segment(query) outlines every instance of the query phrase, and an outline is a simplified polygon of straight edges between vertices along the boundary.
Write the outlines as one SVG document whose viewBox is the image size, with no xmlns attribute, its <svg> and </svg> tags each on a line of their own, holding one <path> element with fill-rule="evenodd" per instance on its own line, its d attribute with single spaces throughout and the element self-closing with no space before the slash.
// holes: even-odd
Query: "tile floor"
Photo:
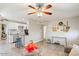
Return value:
<svg viewBox="0 0 79 59">
<path fill-rule="evenodd" d="M 64 49 L 64 47 L 59 45 L 49 44 L 44 43 L 44 44 L 41 42 L 37 43 L 37 44 L 39 47 L 41 52 L 40 55 L 43 56 L 65 56 Z M 23 56 L 23 48 L 21 48 L 19 49 L 14 47 L 14 44 L 10 43 L 7 43 L 6 40 L 0 40 L 0 56 Z"/>
</svg>

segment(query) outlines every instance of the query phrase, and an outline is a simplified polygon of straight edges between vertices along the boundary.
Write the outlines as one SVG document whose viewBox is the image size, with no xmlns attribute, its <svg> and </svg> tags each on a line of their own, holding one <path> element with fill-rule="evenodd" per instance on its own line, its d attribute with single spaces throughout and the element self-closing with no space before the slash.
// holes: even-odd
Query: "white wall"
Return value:
<svg viewBox="0 0 79 59">
<path fill-rule="evenodd" d="M 46 36 L 47 40 L 49 37 L 51 40 L 52 36 L 65 37 L 67 38 L 67 41 L 69 45 L 75 44 L 79 44 L 79 18 L 68 18 L 70 19 L 65 19 L 63 20 L 64 22 L 68 20 L 69 22 L 70 29 L 69 32 L 53 32 L 52 29 L 53 25 L 58 23 L 58 22 L 62 20 L 54 20 L 48 24 L 46 31 Z"/>
<path fill-rule="evenodd" d="M 34 21 L 30 21 L 29 24 L 29 36 L 28 40 L 33 40 L 34 42 L 38 42 L 42 40 L 41 36 L 42 34 L 42 32 L 41 25 L 38 24 Z"/>
</svg>

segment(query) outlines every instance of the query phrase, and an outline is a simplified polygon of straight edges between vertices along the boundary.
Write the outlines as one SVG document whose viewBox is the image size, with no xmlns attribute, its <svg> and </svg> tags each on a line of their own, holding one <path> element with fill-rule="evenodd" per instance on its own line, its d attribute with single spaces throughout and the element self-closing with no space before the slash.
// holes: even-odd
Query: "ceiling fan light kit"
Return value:
<svg viewBox="0 0 79 59">
<path fill-rule="evenodd" d="M 53 6 L 49 4 L 46 6 L 44 6 L 44 3 L 38 3 L 37 2 L 36 7 L 32 6 L 33 5 L 29 5 L 27 6 L 35 10 L 37 12 L 32 12 L 27 14 L 29 15 L 33 14 L 37 14 L 37 16 L 40 16 L 44 14 L 48 15 L 52 15 L 52 13 L 46 10 L 49 9 Z M 44 9 L 44 10 L 43 11 L 43 9 Z"/>
</svg>

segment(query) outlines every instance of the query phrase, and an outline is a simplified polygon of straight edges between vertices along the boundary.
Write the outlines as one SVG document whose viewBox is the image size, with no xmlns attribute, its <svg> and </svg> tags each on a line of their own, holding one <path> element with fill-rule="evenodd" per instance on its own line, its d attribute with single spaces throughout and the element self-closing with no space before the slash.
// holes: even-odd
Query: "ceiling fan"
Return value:
<svg viewBox="0 0 79 59">
<path fill-rule="evenodd" d="M 43 3 L 38 3 L 37 2 L 36 7 L 32 6 L 33 5 L 29 5 L 27 6 L 35 10 L 35 12 L 28 13 L 28 15 L 34 14 L 38 13 L 36 14 L 41 14 L 52 15 L 52 13 L 48 11 L 46 11 L 52 7 L 53 6 L 49 4 L 46 6 L 45 7 Z"/>
</svg>

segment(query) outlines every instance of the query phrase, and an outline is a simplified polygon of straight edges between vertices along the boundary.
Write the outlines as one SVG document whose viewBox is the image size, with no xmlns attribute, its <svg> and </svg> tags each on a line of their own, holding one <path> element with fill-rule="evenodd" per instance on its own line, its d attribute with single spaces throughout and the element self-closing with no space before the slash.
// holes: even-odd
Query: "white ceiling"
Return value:
<svg viewBox="0 0 79 59">
<path fill-rule="evenodd" d="M 61 18 L 65 18 L 68 17 L 66 18 L 71 17 L 75 17 L 79 16 L 79 4 L 77 3 L 56 3 L 52 4 L 53 7 L 48 11 L 50 11 L 54 14 L 50 16 L 46 15 L 43 15 L 40 19 L 36 14 L 32 15 L 28 15 L 26 14 L 33 11 L 35 11 L 27 6 L 30 4 L 17 3 L 1 3 L 0 6 L 0 15 L 4 17 L 5 18 L 12 20 L 22 21 L 26 22 L 24 21 L 28 19 L 29 20 L 34 20 L 38 22 L 38 21 L 42 22 L 45 21 L 43 22 L 47 21 L 46 22 L 50 20 L 53 20 Z M 31 4 L 31 5 L 35 6 L 35 4 Z"/>
</svg>

